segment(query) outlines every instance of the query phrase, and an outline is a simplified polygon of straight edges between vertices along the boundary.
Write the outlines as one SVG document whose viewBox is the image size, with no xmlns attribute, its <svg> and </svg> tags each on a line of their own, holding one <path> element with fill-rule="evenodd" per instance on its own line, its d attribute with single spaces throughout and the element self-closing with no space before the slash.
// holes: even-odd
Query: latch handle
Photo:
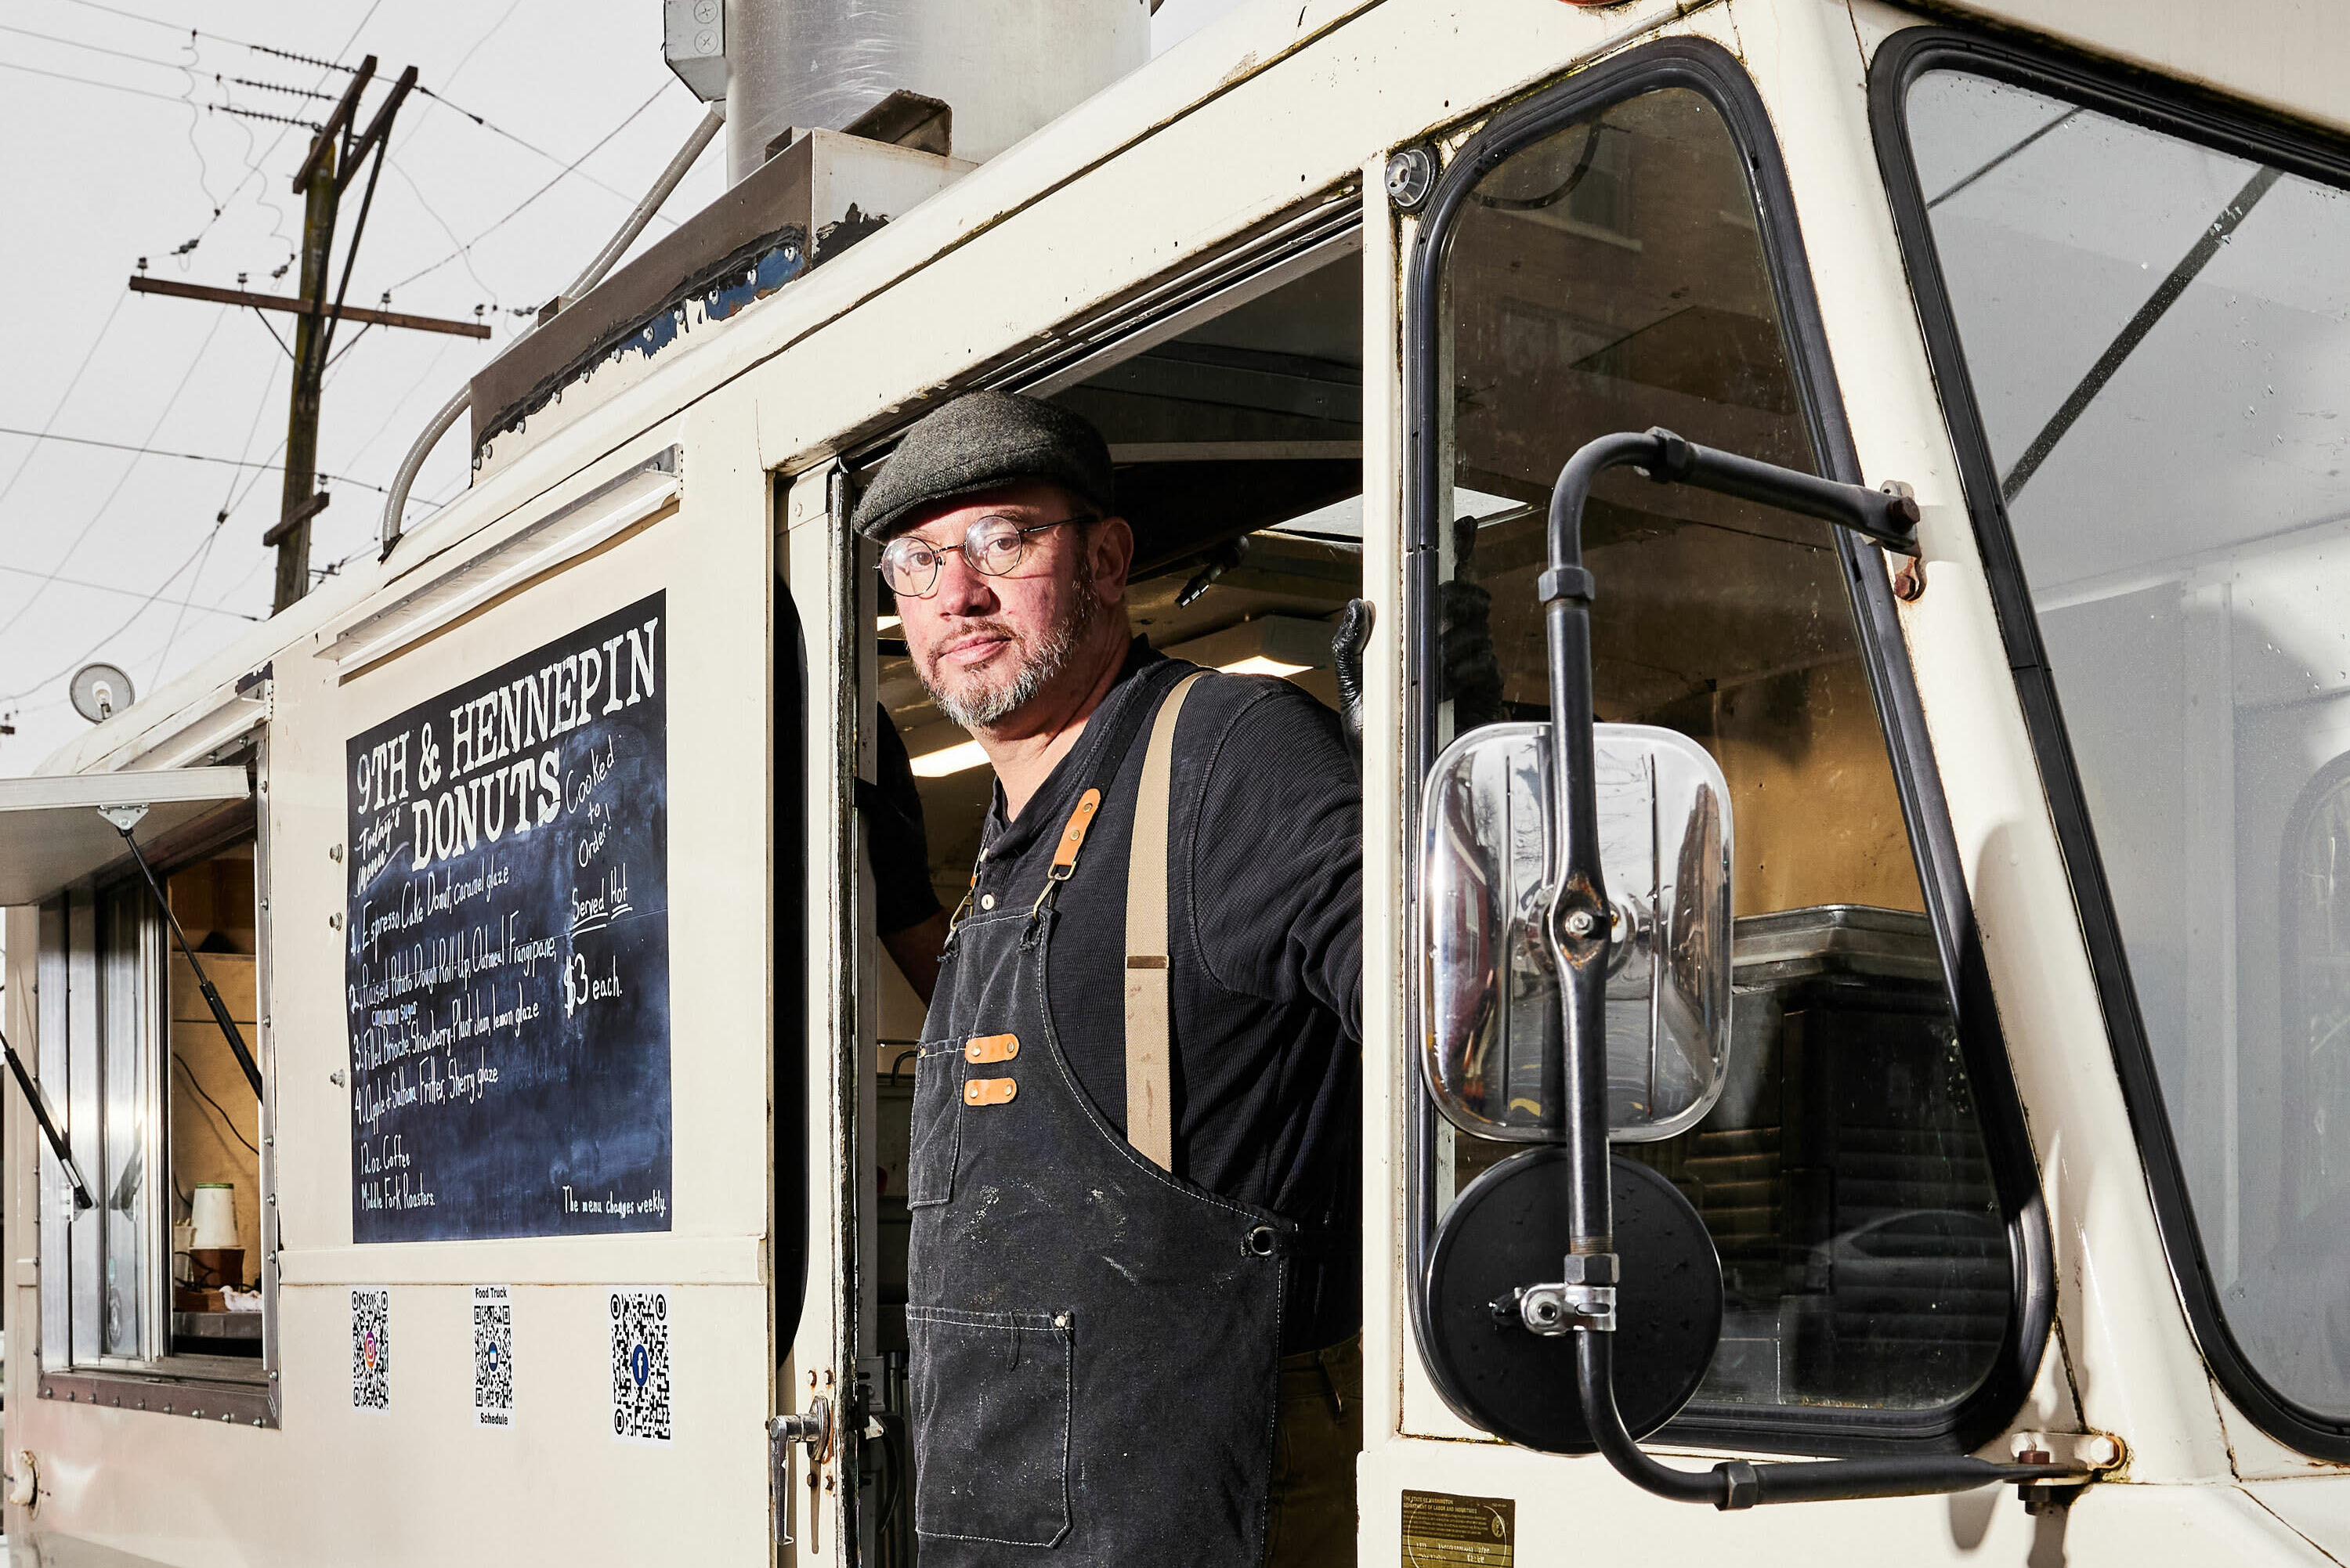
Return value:
<svg viewBox="0 0 2350 1568">
<path fill-rule="evenodd" d="M 771 1506 L 775 1522 L 775 1539 L 779 1544 L 794 1544 L 788 1523 L 790 1514 L 789 1479 L 791 1449 L 795 1443 L 807 1447 L 811 1466 L 819 1466 L 832 1456 L 833 1416 L 830 1400 L 817 1396 L 805 1412 L 781 1414 L 771 1418 L 767 1428 L 770 1449 Z"/>
</svg>

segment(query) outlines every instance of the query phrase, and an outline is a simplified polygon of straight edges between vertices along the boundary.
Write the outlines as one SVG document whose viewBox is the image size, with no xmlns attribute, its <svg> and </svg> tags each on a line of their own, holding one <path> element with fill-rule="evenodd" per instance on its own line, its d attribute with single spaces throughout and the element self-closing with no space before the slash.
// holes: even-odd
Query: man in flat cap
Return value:
<svg viewBox="0 0 2350 1568">
<path fill-rule="evenodd" d="M 1359 1100 L 1361 929 L 1359 783 L 1337 716 L 1286 681 L 1211 673 L 1158 654 L 1130 631 L 1125 597 L 1136 541 L 1115 508 L 1109 452 L 1093 427 L 1057 406 L 1008 393 L 962 396 L 914 425 L 858 505 L 854 525 L 878 542 L 916 670 L 939 707 L 979 741 L 997 779 L 974 877 L 948 939 L 919 1054 L 908 1197 L 912 1217 L 908 1318 L 916 1464 L 915 1521 L 926 1568 L 1013 1562 L 1231 1568 L 1354 1561 L 1354 1459 L 1360 1447 Z"/>
</svg>

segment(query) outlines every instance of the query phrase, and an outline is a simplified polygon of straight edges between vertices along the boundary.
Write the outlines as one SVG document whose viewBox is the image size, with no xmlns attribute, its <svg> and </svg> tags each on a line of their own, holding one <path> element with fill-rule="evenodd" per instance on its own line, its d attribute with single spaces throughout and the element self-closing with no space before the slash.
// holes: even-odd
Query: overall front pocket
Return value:
<svg viewBox="0 0 2350 1568">
<path fill-rule="evenodd" d="M 907 1179 L 907 1201 L 910 1209 L 946 1203 L 952 1196 L 958 1153 L 962 1106 L 962 1041 L 924 1041 L 918 1047 Z"/>
<path fill-rule="evenodd" d="M 1025 1546 L 1052 1546 L 1067 1534 L 1071 1523 L 1068 1478 L 1074 1361 L 1074 1317 L 1068 1313 L 984 1313 L 910 1305 L 907 1310 L 916 1476 L 915 1522 L 918 1534 Z"/>
</svg>

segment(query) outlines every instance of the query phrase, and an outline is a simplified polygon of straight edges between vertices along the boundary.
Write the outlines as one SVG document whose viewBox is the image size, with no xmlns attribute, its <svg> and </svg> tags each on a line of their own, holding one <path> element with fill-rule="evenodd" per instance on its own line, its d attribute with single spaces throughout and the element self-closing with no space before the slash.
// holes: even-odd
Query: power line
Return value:
<svg viewBox="0 0 2350 1568">
<path fill-rule="evenodd" d="M 254 51 L 330 70 L 352 74 L 356 68 L 339 63 L 265 45 L 247 43 L 244 47 Z M 355 28 L 353 38 L 358 35 Z"/>
<path fill-rule="evenodd" d="M 284 84 L 238 77 L 234 77 L 227 79 L 234 84 L 283 94 L 331 102 L 337 101 L 338 95 L 315 89 L 300 88 Z"/>
<path fill-rule="evenodd" d="M 159 602 L 163 595 L 196 558 L 223 524 L 217 522 L 207 535 L 125 620 L 51 674 L 18 691 L 0 697 L 0 703 L 17 701 L 79 668 L 115 638 L 120 636 Z"/>
<path fill-rule="evenodd" d="M 61 570 L 112 505 L 138 465 L 136 457 L 127 465 L 99 506 L 54 563 L 53 569 Z M 143 445 L 151 445 L 203 358 L 218 330 L 223 313 L 216 313 L 206 335 L 172 393 L 161 409 Z M 47 583 L 40 586 L 0 625 L 0 635 L 13 628 L 46 591 Z"/>
<path fill-rule="evenodd" d="M 452 83 L 475 56 L 505 24 L 520 7 L 523 0 L 511 0 L 506 8 L 498 17 L 472 45 L 451 69 L 446 79 Z"/>
<path fill-rule="evenodd" d="M 152 446 L 62 434 L 45 431 L 37 431 L 16 427 L 0 426 L 0 436 L 15 436 L 37 441 L 50 441 L 128 452 L 142 456 L 151 456 L 219 464 L 244 469 L 276 469 L 277 464 L 157 448 Z M 388 494 L 386 488 L 340 474 L 323 474 L 324 478 Z"/>
<path fill-rule="evenodd" d="M 115 304 L 39 432 L 35 433 L 35 440 L 46 439 L 103 342 L 130 295 L 125 291 L 117 295 Z M 4 502 L 31 462 L 36 448 L 29 448 L 5 486 L 0 484 L 0 502 Z"/>
<path fill-rule="evenodd" d="M 392 286 L 396 290 L 466 254 L 484 239 L 525 210 L 609 142 L 645 112 L 669 89 L 666 82 L 635 109 L 586 151 L 517 205 L 451 254 Z"/>
<path fill-rule="evenodd" d="M 386 162 L 409 188 L 418 203 L 458 249 L 457 254 L 463 259 L 467 274 L 495 307 L 500 298 L 500 291 L 483 279 L 473 265 L 467 245 L 425 196 L 421 186 L 400 163 L 387 153 Z"/>
<path fill-rule="evenodd" d="M 185 99 L 116 83 L 26 66 L 13 61 L 0 60 L 0 67 L 80 85 L 84 85 L 158 100 L 182 107 L 192 107 Z"/>
<path fill-rule="evenodd" d="M 315 132 L 323 129 L 318 123 L 300 119 L 225 103 L 205 106 L 208 112 L 224 112 L 246 118 L 310 130 Z"/>
<path fill-rule="evenodd" d="M 192 67 L 186 63 L 169 61 L 0 23 L 0 30 L 63 46 L 177 71 L 189 71 Z"/>
<path fill-rule="evenodd" d="M 237 489 L 241 472 L 231 472 L 213 529 L 189 584 L 188 594 L 191 599 L 200 591 L 202 579 L 222 526 L 228 521 L 238 498 Z M 252 441 L 267 409 L 275 384 L 276 368 L 274 364 L 265 378 L 264 386 L 240 449 L 240 457 L 249 452 Z M 160 685 L 168 663 L 169 655 L 184 623 L 188 603 L 182 600 L 156 661 L 151 685 Z"/>
<path fill-rule="evenodd" d="M 135 590 L 97 581 L 59 576 L 0 563 L 0 573 L 39 578 L 63 586 L 125 597 L 147 599 L 152 597 Z M 198 603 L 191 600 L 156 598 L 156 603 L 177 606 L 208 614 L 225 615 L 258 622 L 265 618 L 212 604 Z"/>
<path fill-rule="evenodd" d="M 100 3 L 97 0 L 70 0 L 75 5 L 168 30 L 177 34 L 183 32 L 195 36 L 199 30 Z"/>
<path fill-rule="evenodd" d="M 535 144 L 473 111 L 455 103 L 431 88 L 419 84 L 416 91 L 487 130 L 518 146 L 550 163 L 561 167 L 565 161 L 558 156 Z M 581 179 L 615 196 L 633 203 L 638 197 L 584 171 L 576 171 Z M 660 221 L 674 224 L 675 221 L 663 217 Z"/>
</svg>

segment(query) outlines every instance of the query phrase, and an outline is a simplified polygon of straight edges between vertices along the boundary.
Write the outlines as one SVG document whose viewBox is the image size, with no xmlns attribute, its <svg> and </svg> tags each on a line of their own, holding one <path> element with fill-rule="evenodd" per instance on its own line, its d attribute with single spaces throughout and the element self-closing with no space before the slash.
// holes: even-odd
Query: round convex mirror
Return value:
<svg viewBox="0 0 2350 1568">
<path fill-rule="evenodd" d="M 1423 1321 L 1431 1374 L 1449 1403 L 1468 1420 L 1509 1441 L 1548 1452 L 1593 1452 L 1576 1387 L 1575 1334 L 1538 1335 L 1525 1328 L 1513 1311 L 1496 1311 L 1520 1287 L 1559 1280 L 1569 1247 L 1568 1155 L 1562 1147 L 1529 1148 L 1484 1173 L 1458 1198 L 1439 1231 L 1426 1283 Z M 1723 1279 L 1716 1250 L 1693 1205 L 1662 1176 L 1648 1167 L 1617 1156 L 1610 1161 L 1615 1233 L 1624 1277 L 1618 1292 L 1614 1377 L 1617 1401 L 1631 1435 L 1642 1438 L 1671 1418 L 1694 1394 L 1719 1343 L 1723 1315 Z"/>
</svg>

